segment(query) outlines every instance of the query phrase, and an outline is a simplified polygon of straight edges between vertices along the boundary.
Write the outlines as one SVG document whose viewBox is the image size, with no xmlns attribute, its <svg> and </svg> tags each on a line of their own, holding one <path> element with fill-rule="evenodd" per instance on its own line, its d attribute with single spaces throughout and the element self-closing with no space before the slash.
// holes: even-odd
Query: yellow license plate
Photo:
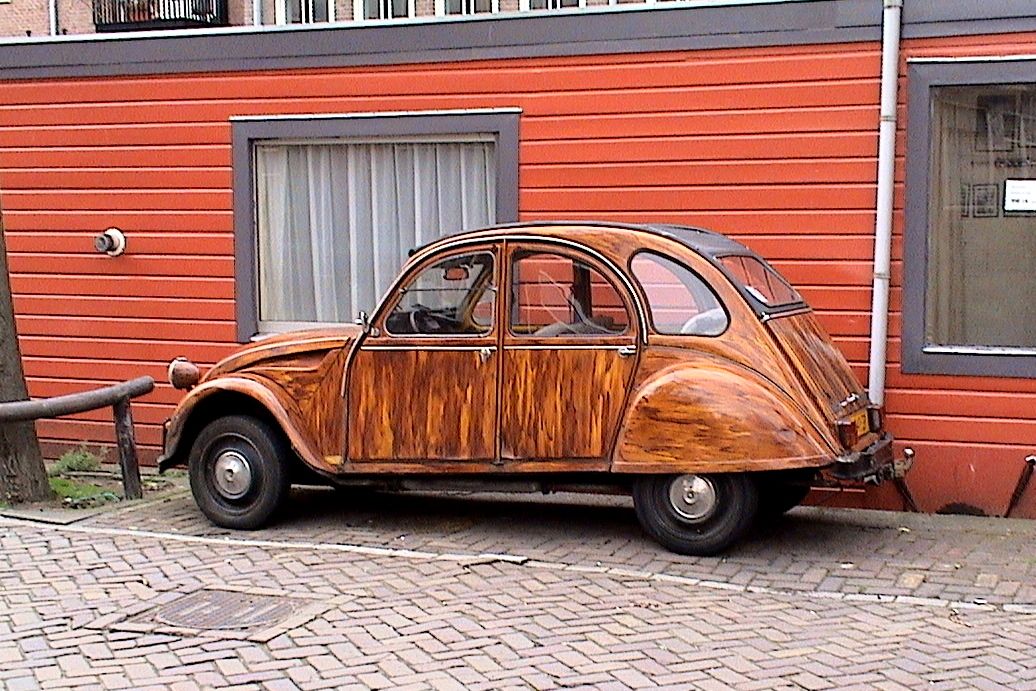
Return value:
<svg viewBox="0 0 1036 691">
<path fill-rule="evenodd" d="M 869 420 L 866 408 L 854 414 L 852 418 L 853 422 L 855 425 L 858 437 L 861 437 L 870 432 Z"/>
</svg>

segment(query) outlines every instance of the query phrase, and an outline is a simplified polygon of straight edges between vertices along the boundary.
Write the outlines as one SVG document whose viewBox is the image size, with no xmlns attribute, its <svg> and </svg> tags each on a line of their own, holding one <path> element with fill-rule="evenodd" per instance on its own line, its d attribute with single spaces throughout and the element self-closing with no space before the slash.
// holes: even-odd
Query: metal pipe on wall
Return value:
<svg viewBox="0 0 1036 691">
<path fill-rule="evenodd" d="M 58 11 L 57 0 L 48 0 L 49 26 L 49 34 L 52 36 L 57 36 L 59 32 L 58 21 Z"/>
<path fill-rule="evenodd" d="M 873 282 L 870 339 L 868 395 L 872 403 L 885 404 L 885 373 L 887 357 L 888 322 L 894 189 L 896 117 L 902 8 L 904 0 L 883 0 L 883 27 L 881 73 L 880 112 Z"/>
</svg>

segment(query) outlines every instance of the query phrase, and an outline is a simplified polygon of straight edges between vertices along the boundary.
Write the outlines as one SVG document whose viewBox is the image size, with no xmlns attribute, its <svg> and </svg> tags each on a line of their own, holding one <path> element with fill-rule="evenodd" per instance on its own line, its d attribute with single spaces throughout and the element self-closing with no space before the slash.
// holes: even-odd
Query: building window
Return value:
<svg viewBox="0 0 1036 691">
<path fill-rule="evenodd" d="M 499 0 L 435 0 L 436 15 L 442 16 L 451 15 L 467 15 L 497 13 L 500 11 L 499 4 Z"/>
<path fill-rule="evenodd" d="M 299 24 L 327 22 L 335 20 L 335 7 L 334 0 L 275 0 L 274 10 L 275 14 L 275 22 L 280 25 L 289 24 Z"/>
<path fill-rule="evenodd" d="M 359 310 L 372 311 L 397 275 L 410 250 L 450 233 L 517 219 L 517 112 L 477 112 L 469 114 L 419 114 L 298 119 L 243 119 L 234 121 L 235 214 L 238 272 L 238 332 L 242 341 L 259 333 L 351 321 Z"/>
<path fill-rule="evenodd" d="M 1036 226 L 1036 83 L 1011 79 L 1032 79 L 1032 65 L 1017 73 L 1017 63 L 936 63 L 912 65 L 910 123 L 916 118 L 922 123 L 911 126 L 908 156 L 908 219 L 905 273 L 904 336 L 904 370 L 911 372 L 1036 376 Z"/>
<path fill-rule="evenodd" d="M 413 17 L 416 15 L 416 0 L 354 0 L 354 19 L 358 21 L 365 20 L 394 19 Z"/>
<path fill-rule="evenodd" d="M 519 6 L 522 11 L 537 10 L 555 10 L 571 8 L 578 8 L 586 6 L 586 0 L 520 0 Z"/>
</svg>

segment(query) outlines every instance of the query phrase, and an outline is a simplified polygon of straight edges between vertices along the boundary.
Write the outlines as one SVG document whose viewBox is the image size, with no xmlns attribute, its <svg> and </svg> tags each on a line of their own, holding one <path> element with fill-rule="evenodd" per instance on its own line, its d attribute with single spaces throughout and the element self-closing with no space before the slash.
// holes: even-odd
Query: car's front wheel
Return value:
<svg viewBox="0 0 1036 691">
<path fill-rule="evenodd" d="M 289 478 L 285 463 L 290 449 L 279 431 L 266 422 L 251 416 L 235 415 L 216 419 L 202 429 L 192 446 L 189 459 L 189 476 L 192 493 L 203 514 L 216 524 L 223 527 L 251 530 L 266 524 L 282 503 L 289 487 Z"/>
<path fill-rule="evenodd" d="M 758 508 L 758 491 L 755 483 L 743 474 L 686 474 L 682 475 L 646 476 L 635 481 L 633 488 L 634 504 L 637 516 L 644 530 L 663 546 L 676 553 L 699 556 L 713 555 L 726 549 L 740 539 L 751 526 Z"/>
</svg>

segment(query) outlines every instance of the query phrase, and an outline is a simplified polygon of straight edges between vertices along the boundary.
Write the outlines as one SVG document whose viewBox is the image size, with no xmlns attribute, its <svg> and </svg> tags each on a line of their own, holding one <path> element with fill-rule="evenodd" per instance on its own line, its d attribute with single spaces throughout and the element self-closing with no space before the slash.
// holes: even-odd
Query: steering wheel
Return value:
<svg viewBox="0 0 1036 691">
<path fill-rule="evenodd" d="M 418 304 L 409 312 L 409 321 L 411 328 L 413 334 L 432 333 L 440 331 L 442 326 L 428 308 Z"/>
</svg>

